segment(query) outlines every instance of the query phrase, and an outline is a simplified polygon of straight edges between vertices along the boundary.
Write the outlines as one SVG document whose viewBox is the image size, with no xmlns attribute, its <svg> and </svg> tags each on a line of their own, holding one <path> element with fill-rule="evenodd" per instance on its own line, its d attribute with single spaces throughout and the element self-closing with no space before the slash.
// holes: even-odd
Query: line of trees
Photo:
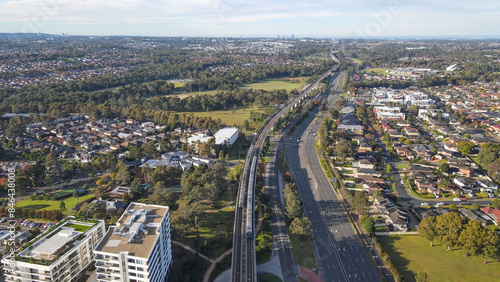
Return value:
<svg viewBox="0 0 500 282">
<path fill-rule="evenodd" d="M 310 235 L 310 229 L 312 222 L 306 217 L 302 217 L 302 203 L 299 197 L 297 187 L 295 183 L 288 183 L 285 187 L 284 191 L 285 201 L 285 209 L 289 224 L 289 229 L 292 234 L 298 235 L 300 240 L 304 241 L 308 239 Z"/>
<path fill-rule="evenodd" d="M 464 250 L 467 255 L 482 255 L 486 264 L 487 259 L 495 260 L 500 258 L 500 236 L 491 229 L 483 226 L 479 221 L 471 220 L 467 222 L 463 217 L 456 213 L 448 213 L 440 216 L 423 219 L 420 223 L 418 230 L 419 234 L 430 241 L 430 245 L 433 246 L 434 239 L 438 241 L 448 250 L 454 247 L 458 247 Z"/>
</svg>

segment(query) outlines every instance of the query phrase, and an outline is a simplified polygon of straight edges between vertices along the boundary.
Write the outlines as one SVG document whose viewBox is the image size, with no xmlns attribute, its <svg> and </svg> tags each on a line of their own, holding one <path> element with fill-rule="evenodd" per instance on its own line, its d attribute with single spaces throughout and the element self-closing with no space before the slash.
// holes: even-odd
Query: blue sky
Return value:
<svg viewBox="0 0 500 282">
<path fill-rule="evenodd" d="M 427 36 L 476 36 L 499 35 L 498 24 L 500 16 L 500 0 L 467 1 L 463 0 L 421 0 L 417 1 L 397 0 L 318 0 L 313 2 L 286 0 L 84 0 L 0 0 L 0 32 L 37 32 L 58 34 L 62 33 L 88 35 L 135 35 L 158 36 L 270 36 L 283 35 L 341 37 Z"/>
</svg>

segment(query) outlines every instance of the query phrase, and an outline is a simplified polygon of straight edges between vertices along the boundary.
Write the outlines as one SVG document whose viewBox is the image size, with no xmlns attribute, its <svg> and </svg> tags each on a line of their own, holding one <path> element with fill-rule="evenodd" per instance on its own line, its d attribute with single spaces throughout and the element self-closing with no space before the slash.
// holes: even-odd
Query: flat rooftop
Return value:
<svg viewBox="0 0 500 282">
<path fill-rule="evenodd" d="M 56 253 L 56 251 L 75 238 L 81 233 L 79 232 L 75 232 L 73 228 L 70 229 L 62 230 L 53 236 L 47 239 L 37 246 L 31 250 L 31 254 L 35 257 L 43 258 L 46 257 L 50 257 Z"/>
<path fill-rule="evenodd" d="M 167 213 L 168 207 L 135 203 L 131 203 L 128 208 L 119 219 L 115 227 L 110 227 L 103 239 L 95 250 L 102 252 L 117 254 L 121 252 L 128 252 L 130 256 L 134 256 L 144 258 L 148 257 L 158 236 L 157 231 L 162 220 Z M 145 217 L 137 213 L 142 210 L 148 211 Z M 134 236 L 128 236 L 132 233 L 137 234 Z"/>
</svg>

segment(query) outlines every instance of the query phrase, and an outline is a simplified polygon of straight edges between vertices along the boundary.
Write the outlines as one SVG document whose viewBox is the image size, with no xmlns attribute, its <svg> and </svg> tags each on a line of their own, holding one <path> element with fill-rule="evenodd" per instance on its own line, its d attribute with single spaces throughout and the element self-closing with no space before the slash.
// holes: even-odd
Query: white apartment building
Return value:
<svg viewBox="0 0 500 282">
<path fill-rule="evenodd" d="M 405 104 L 409 105 L 413 105 L 421 107 L 426 107 L 430 106 L 433 102 L 428 96 L 427 94 L 420 92 L 406 92 L 405 90 L 404 94 Z"/>
<path fill-rule="evenodd" d="M 143 282 L 162 282 L 166 280 L 172 261 L 170 232 L 169 207 L 154 205 L 147 205 L 139 203 L 131 203 L 128 208 L 120 218 L 115 226 L 110 227 L 105 236 L 94 250 L 96 265 L 97 281 L 101 282 L 116 281 Z"/>
<path fill-rule="evenodd" d="M 22 248 L 15 252 L 18 257 L 12 264 L 6 257 L 1 261 L 4 265 L 6 281 L 20 281 L 24 282 L 37 281 L 49 281 L 58 282 L 75 281 L 92 262 L 94 257 L 93 250 L 97 244 L 103 237 L 105 233 L 105 226 L 104 221 L 82 221 L 71 219 L 71 218 L 62 222 L 54 229 L 45 233 L 39 237 L 34 239 Z"/>
<path fill-rule="evenodd" d="M 400 111 L 402 110 L 398 107 L 379 106 L 375 106 L 377 107 L 374 107 L 374 112 L 377 119 L 382 120 L 388 119 L 397 120 L 405 120 L 405 114 Z"/>
</svg>

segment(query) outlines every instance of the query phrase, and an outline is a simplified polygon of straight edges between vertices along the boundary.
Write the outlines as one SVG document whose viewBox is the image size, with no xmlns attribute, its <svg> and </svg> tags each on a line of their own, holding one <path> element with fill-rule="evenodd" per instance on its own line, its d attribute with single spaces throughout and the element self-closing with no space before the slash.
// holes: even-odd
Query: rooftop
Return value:
<svg viewBox="0 0 500 282">
<path fill-rule="evenodd" d="M 79 237 L 92 227 L 98 223 L 94 222 L 85 222 L 77 220 L 68 220 L 53 230 L 46 233 L 38 239 L 31 243 L 30 248 L 25 248 L 18 253 L 22 257 L 29 257 L 37 259 L 41 259 L 52 260 L 57 258 L 62 255 L 68 250 L 79 244 Z M 74 245 L 69 244 L 74 241 Z"/>
<path fill-rule="evenodd" d="M 168 207 L 152 205 L 148 205 L 137 203 L 131 203 L 129 207 L 123 214 L 118 221 L 115 227 L 110 227 L 106 234 L 95 250 L 97 251 L 118 254 L 121 252 L 127 252 L 132 256 L 147 258 L 149 255 L 158 236 L 157 231 L 162 220 L 168 211 Z"/>
</svg>

